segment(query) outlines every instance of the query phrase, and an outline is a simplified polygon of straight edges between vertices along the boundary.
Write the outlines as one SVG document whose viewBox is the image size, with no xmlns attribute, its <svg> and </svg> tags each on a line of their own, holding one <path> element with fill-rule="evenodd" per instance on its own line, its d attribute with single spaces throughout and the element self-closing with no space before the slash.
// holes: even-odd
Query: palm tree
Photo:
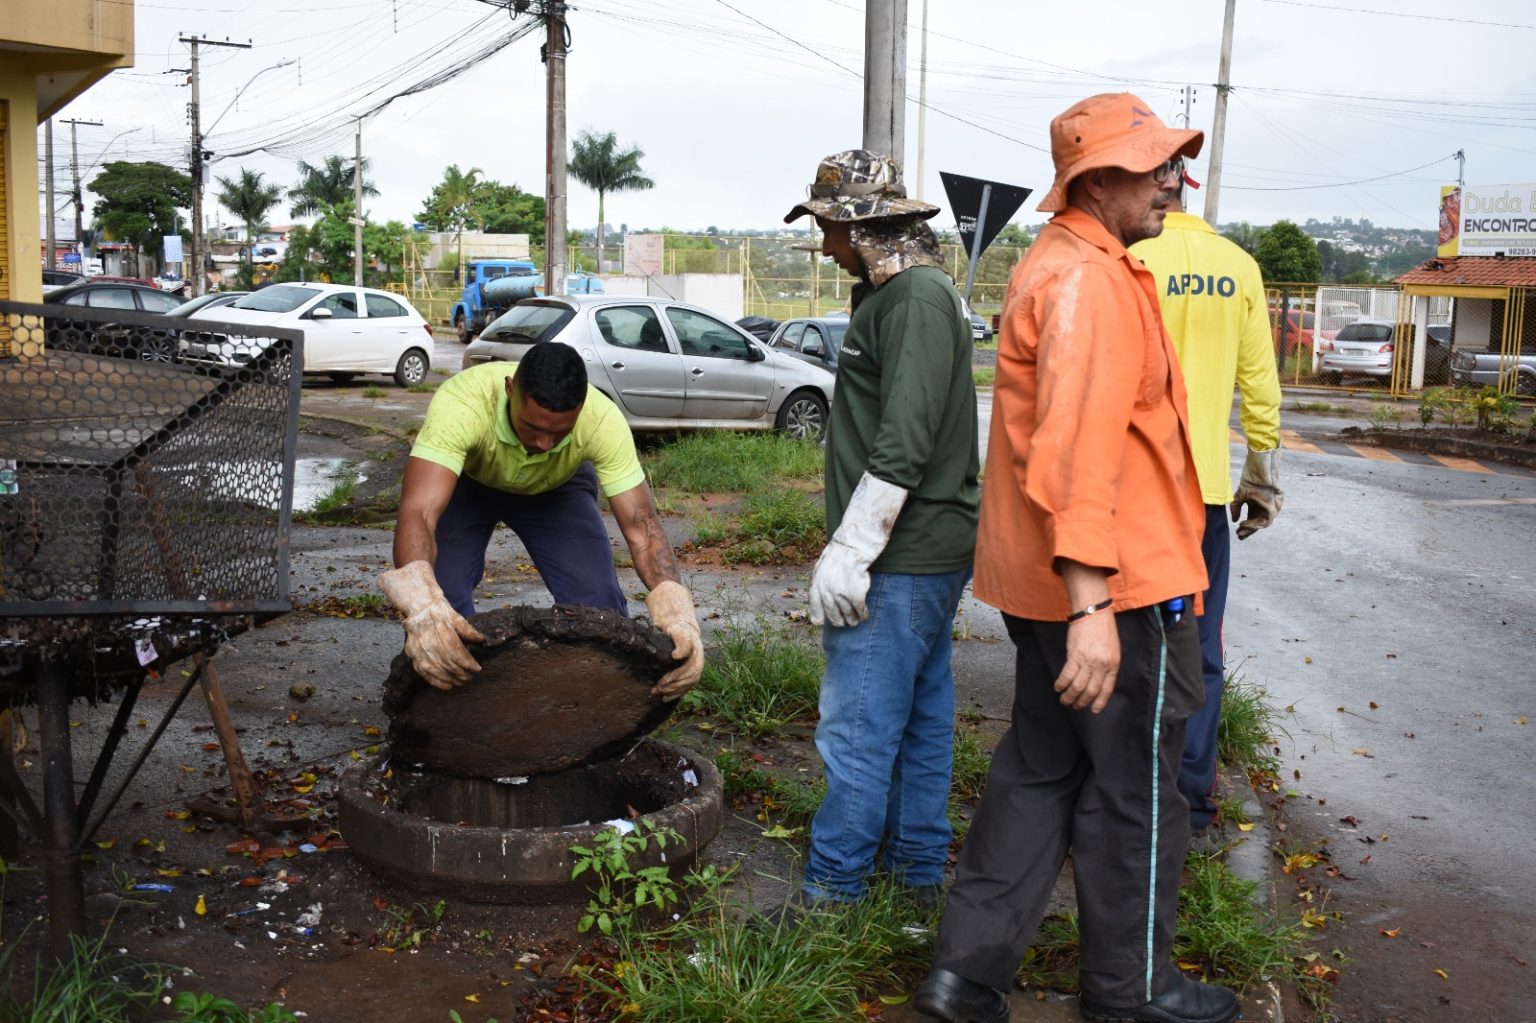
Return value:
<svg viewBox="0 0 1536 1023">
<path fill-rule="evenodd" d="M 444 178 L 434 190 L 431 202 L 433 215 L 441 222 L 451 226 L 457 231 L 458 272 L 462 283 L 464 266 L 462 236 L 466 222 L 472 220 L 479 224 L 483 218 L 478 204 L 483 192 L 482 171 L 478 168 L 471 168 L 467 171 L 461 171 L 457 164 L 445 168 Z"/>
<path fill-rule="evenodd" d="M 219 176 L 216 180 L 220 189 L 216 199 L 243 224 L 245 229 L 246 284 L 253 283 L 253 263 L 251 253 L 254 235 L 262 229 L 268 212 L 282 199 L 283 189 L 279 184 L 263 184 L 263 173 L 241 168 L 238 180 Z"/>
<path fill-rule="evenodd" d="M 654 181 L 641 173 L 639 162 L 646 154 L 635 146 L 618 152 L 618 143 L 614 131 L 599 135 L 589 131 L 582 131 L 574 141 L 567 171 L 584 185 L 598 193 L 598 271 L 602 271 L 605 228 L 605 197 L 607 193 L 629 190 L 646 190 L 654 187 Z"/>
<path fill-rule="evenodd" d="M 291 201 L 290 214 L 298 218 L 322 213 L 341 202 L 354 198 L 354 162 L 334 154 L 326 157 L 318 167 L 302 160 L 298 162 L 299 184 L 287 191 L 287 198 Z M 370 160 L 365 157 L 362 161 L 362 194 L 364 198 L 376 197 L 381 193 L 366 177 Z"/>
</svg>

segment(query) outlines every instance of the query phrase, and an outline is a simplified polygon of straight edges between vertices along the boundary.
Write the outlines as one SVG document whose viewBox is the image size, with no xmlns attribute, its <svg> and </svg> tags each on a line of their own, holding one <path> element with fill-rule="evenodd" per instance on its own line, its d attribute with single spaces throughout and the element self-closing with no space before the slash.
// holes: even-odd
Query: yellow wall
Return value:
<svg viewBox="0 0 1536 1023">
<path fill-rule="evenodd" d="M 5 109 L 4 151 L 0 166 L 0 203 L 5 203 L 5 278 L 0 281 L 0 299 L 32 302 L 41 301 L 40 228 L 36 132 L 40 121 L 61 112 L 68 103 L 115 68 L 133 66 L 133 0 L 0 0 L 0 103 Z"/>
</svg>

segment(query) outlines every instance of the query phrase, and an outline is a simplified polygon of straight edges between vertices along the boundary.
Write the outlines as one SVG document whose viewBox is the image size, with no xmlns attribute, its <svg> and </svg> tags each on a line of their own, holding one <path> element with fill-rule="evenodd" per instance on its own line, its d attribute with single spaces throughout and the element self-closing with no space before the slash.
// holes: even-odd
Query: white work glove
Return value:
<svg viewBox="0 0 1536 1023">
<path fill-rule="evenodd" d="M 1281 510 L 1283 503 L 1283 493 L 1278 485 L 1279 447 L 1262 452 L 1249 449 L 1239 485 L 1230 506 L 1231 522 L 1238 523 L 1237 536 L 1240 541 L 1270 525 Z M 1241 518 L 1245 504 L 1247 508 L 1247 518 Z"/>
<path fill-rule="evenodd" d="M 405 615 L 404 626 L 407 634 L 405 652 L 418 673 L 430 684 L 446 691 L 469 680 L 482 669 L 464 645 L 464 641 L 485 642 L 485 637 L 452 608 L 435 579 L 431 565 L 426 560 L 417 560 L 403 567 L 383 573 L 378 580 L 379 585 L 395 607 Z"/>
<path fill-rule="evenodd" d="M 668 580 L 659 584 L 649 592 L 646 598 L 647 609 L 655 626 L 672 638 L 674 644 L 673 657 L 684 663 L 661 678 L 651 692 L 669 701 L 675 700 L 697 683 L 705 663 L 699 624 L 691 595 L 680 583 Z"/>
<path fill-rule="evenodd" d="M 839 526 L 818 560 L 813 572 L 810 596 L 810 615 L 814 624 L 828 623 L 835 627 L 851 627 L 868 617 L 866 599 L 870 584 L 869 569 L 888 543 L 898 515 L 908 496 L 907 490 L 874 477 L 865 471 L 857 485 Z"/>
</svg>

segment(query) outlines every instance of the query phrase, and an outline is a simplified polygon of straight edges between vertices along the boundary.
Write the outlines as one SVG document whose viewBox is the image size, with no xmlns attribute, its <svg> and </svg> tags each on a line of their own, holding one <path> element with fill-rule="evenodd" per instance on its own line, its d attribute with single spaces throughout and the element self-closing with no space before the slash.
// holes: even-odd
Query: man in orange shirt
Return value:
<svg viewBox="0 0 1536 1023">
<path fill-rule="evenodd" d="M 1005 301 L 976 557 L 975 594 L 1000 609 L 1018 655 L 1011 727 L 996 749 L 981 806 L 962 852 L 935 948 L 934 967 L 915 995 L 917 1010 L 950 1023 L 1007 1023 L 1007 996 L 1067 853 L 1072 852 L 1079 910 L 1081 1013 L 1090 1020 L 1148 1023 L 1231 1023 L 1239 1004 L 1231 991 L 1185 978 L 1171 960 L 1179 880 L 1189 836 L 1187 806 L 1177 788 L 1185 720 L 1204 700 L 1194 605 L 1207 584 L 1200 548 L 1204 511 L 1187 434 L 1185 392 L 1173 348 L 1163 326 L 1152 276 L 1125 247 L 1160 233 L 1168 200 L 1180 184 L 1184 157 L 1198 154 L 1203 133 L 1168 129 L 1135 95 L 1091 96 L 1055 118 L 1050 127 L 1056 181 L 1038 208 L 1056 214 L 1014 272 Z"/>
</svg>

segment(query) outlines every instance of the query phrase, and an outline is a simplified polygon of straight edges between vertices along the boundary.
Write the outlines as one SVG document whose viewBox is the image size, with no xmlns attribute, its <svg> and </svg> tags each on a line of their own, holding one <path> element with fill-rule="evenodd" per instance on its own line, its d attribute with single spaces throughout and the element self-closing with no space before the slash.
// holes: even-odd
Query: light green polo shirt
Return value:
<svg viewBox="0 0 1536 1023">
<path fill-rule="evenodd" d="M 435 393 L 411 453 L 492 488 L 516 494 L 540 494 L 567 482 L 585 461 L 592 461 L 603 494 L 609 497 L 631 489 L 645 481 L 629 426 L 613 402 L 590 386 L 573 431 L 549 452 L 529 454 L 512 430 L 505 381 L 515 373 L 516 363 L 494 362 L 474 366 L 447 379 Z"/>
</svg>

